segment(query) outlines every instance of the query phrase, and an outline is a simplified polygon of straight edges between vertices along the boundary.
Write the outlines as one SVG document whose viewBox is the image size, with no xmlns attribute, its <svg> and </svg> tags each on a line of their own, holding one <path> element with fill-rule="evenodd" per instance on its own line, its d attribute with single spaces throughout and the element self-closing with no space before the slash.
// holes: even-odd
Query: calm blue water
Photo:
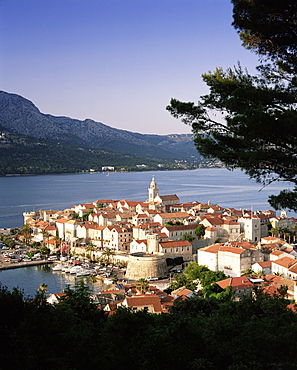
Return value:
<svg viewBox="0 0 297 370">
<path fill-rule="evenodd" d="M 51 271 L 51 265 L 42 265 L 40 266 L 34 266 L 0 271 L 0 281 L 2 285 L 7 287 L 11 291 L 13 287 L 17 287 L 23 291 L 26 297 L 34 297 L 38 289 L 39 285 L 43 283 L 47 284 L 48 293 L 57 293 L 62 292 L 67 285 L 74 287 L 75 283 L 79 278 L 71 274 L 67 274 L 59 271 Z M 83 279 L 90 289 L 92 293 L 96 293 L 107 288 L 107 285 L 100 282 L 90 283 L 88 277 L 83 278 Z"/>
<path fill-rule="evenodd" d="M 260 191 L 262 185 L 250 180 L 241 170 L 231 171 L 224 169 L 200 169 L 192 171 L 173 171 L 122 173 L 110 173 L 108 177 L 104 173 L 92 174 L 73 174 L 18 177 L 0 177 L 0 228 L 19 227 L 23 224 L 22 212 L 27 211 L 46 209 L 62 210 L 76 204 L 90 202 L 100 199 L 113 199 L 118 200 L 123 199 L 145 201 L 148 197 L 148 189 L 153 174 L 155 177 L 160 195 L 177 194 L 182 202 L 192 201 L 196 200 L 203 203 L 210 202 L 221 206 L 265 211 L 271 208 L 267 201 L 268 195 L 278 193 L 288 184 L 276 183 Z M 0 282 L 10 289 L 16 285 L 24 290 L 26 295 L 33 296 L 41 283 L 47 284 L 49 292 L 54 293 L 62 291 L 65 286 L 74 284 L 74 277 L 57 272 L 53 272 L 46 266 L 16 269 L 4 271 L 0 271 Z M 91 285 L 95 290 L 101 290 L 102 286 L 96 282 L 96 286 Z"/>
</svg>

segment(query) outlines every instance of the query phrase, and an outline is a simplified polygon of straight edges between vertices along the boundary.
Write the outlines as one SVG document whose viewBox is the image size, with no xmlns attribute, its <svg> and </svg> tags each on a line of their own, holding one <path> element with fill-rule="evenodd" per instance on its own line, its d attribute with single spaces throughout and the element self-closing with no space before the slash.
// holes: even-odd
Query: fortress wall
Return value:
<svg viewBox="0 0 297 370">
<path fill-rule="evenodd" d="M 167 276 L 168 272 L 165 257 L 164 255 L 148 254 L 138 253 L 134 253 L 129 256 L 128 264 L 126 273 L 126 277 L 130 279 L 137 280 L 141 278 L 156 277 L 160 278 L 161 277 Z"/>
</svg>

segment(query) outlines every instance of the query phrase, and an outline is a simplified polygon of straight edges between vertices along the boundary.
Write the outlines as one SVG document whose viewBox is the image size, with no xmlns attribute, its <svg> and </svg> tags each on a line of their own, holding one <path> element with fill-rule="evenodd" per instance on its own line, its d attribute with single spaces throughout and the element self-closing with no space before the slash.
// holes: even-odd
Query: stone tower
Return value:
<svg viewBox="0 0 297 370">
<path fill-rule="evenodd" d="M 159 252 L 159 238 L 158 234 L 148 234 L 147 237 L 147 252 L 137 252 L 129 255 L 128 263 L 126 272 L 126 276 L 130 279 L 136 280 L 142 278 L 148 279 L 149 277 L 160 278 L 168 276 L 168 270 L 165 255 Z"/>
<path fill-rule="evenodd" d="M 148 201 L 152 201 L 154 200 L 157 195 L 158 197 L 158 192 L 159 188 L 158 190 L 156 182 L 155 180 L 153 175 L 152 180 L 150 184 L 150 185 L 149 189 L 148 187 L 149 195 Z"/>
<path fill-rule="evenodd" d="M 159 252 L 159 235 L 157 234 L 148 234 L 147 237 L 147 253 L 150 254 L 155 254 Z"/>
</svg>

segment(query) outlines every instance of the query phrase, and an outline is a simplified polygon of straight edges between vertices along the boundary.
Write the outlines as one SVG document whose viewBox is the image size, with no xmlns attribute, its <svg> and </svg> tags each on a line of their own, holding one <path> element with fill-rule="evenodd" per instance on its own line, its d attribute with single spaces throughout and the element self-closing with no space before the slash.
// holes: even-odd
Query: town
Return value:
<svg viewBox="0 0 297 370">
<path fill-rule="evenodd" d="M 297 253 L 294 249 L 297 229 L 297 220 L 293 217 L 288 217 L 283 210 L 278 218 L 275 211 L 269 210 L 264 212 L 229 208 L 223 208 L 216 204 L 203 204 L 197 201 L 182 203 L 177 195 L 160 195 L 154 175 L 148 188 L 148 198 L 144 201 L 115 200 L 111 199 L 97 200 L 91 203 L 75 205 L 62 211 L 45 210 L 24 213 L 24 225 L 17 237 L 27 244 L 32 243 L 45 246 L 50 252 L 49 260 L 55 260 L 56 268 L 61 269 L 62 261 L 72 261 L 79 258 L 94 263 L 106 270 L 103 265 L 123 267 L 125 280 L 106 291 L 100 292 L 109 296 L 108 301 L 114 303 L 113 309 L 119 305 L 125 305 L 139 310 L 149 306 L 151 311 L 156 313 L 167 312 L 174 300 L 202 294 L 204 287 L 200 278 L 191 283 L 192 289 L 184 285 L 171 283 L 183 272 L 193 269 L 193 265 L 221 274 L 225 279 L 211 281 L 222 291 L 231 286 L 233 298 L 238 300 L 252 295 L 255 288 L 260 287 L 269 294 L 278 294 L 280 287 L 286 287 L 285 297 L 297 300 Z M 165 294 L 158 284 L 160 279 L 167 281 L 166 288 L 171 287 L 171 294 Z M 112 309 L 104 298 L 96 296 L 98 302 L 106 302 L 101 307 L 108 311 Z M 49 302 L 57 302 L 61 293 L 51 295 Z M 123 284 L 129 280 L 135 284 Z M 154 286 L 149 285 L 154 280 Z M 110 277 L 109 282 L 114 282 Z"/>
</svg>

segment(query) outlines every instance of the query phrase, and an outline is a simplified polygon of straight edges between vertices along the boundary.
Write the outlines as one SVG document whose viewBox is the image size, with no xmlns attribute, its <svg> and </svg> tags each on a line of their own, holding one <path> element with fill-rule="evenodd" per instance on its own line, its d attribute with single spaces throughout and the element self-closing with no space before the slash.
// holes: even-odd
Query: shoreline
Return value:
<svg viewBox="0 0 297 370">
<path fill-rule="evenodd" d="M 36 266 L 48 264 L 52 264 L 54 262 L 52 261 L 45 260 L 26 262 L 22 262 L 10 263 L 6 262 L 2 254 L 0 257 L 0 271 L 4 271 L 5 270 L 21 268 L 26 267 Z"/>
<path fill-rule="evenodd" d="M 111 171 L 97 171 L 91 172 L 92 171 L 70 172 L 61 172 L 39 173 L 32 173 L 28 174 L 24 173 L 6 174 L 0 175 L 0 177 L 24 177 L 35 176 L 56 175 L 65 175 L 86 174 L 107 174 L 107 172 L 110 174 L 115 173 L 128 173 L 151 172 L 158 172 L 179 171 L 188 171 L 208 169 L 214 169 L 227 168 L 224 166 L 216 165 L 214 166 L 207 166 L 192 168 L 182 168 L 164 169 L 160 168 L 148 170 L 149 169 L 138 170 L 140 169 L 121 171 L 117 170 Z"/>
</svg>

